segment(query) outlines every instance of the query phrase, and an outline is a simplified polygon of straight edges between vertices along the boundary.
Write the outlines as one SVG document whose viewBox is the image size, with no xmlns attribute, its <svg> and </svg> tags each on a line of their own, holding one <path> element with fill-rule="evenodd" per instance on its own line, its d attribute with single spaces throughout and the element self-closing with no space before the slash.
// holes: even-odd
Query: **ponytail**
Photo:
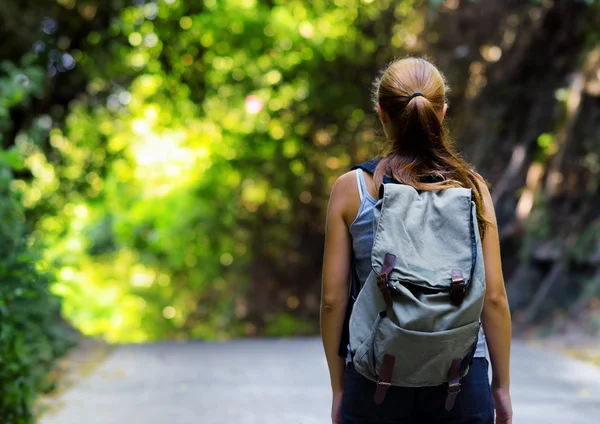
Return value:
<svg viewBox="0 0 600 424">
<path fill-rule="evenodd" d="M 420 58 L 406 58 L 394 62 L 386 69 L 377 83 L 376 100 L 387 124 L 387 142 L 380 161 L 374 173 L 374 181 L 378 190 L 385 176 L 391 177 L 400 183 L 410 185 L 419 190 L 437 190 L 456 186 L 472 188 L 473 198 L 476 204 L 480 234 L 482 238 L 489 223 L 485 220 L 483 198 L 475 174 L 471 171 L 472 167 L 455 151 L 442 120 L 447 88 L 443 76 L 430 62 Z M 435 176 L 439 181 L 434 182 L 424 180 L 429 176 Z"/>
</svg>

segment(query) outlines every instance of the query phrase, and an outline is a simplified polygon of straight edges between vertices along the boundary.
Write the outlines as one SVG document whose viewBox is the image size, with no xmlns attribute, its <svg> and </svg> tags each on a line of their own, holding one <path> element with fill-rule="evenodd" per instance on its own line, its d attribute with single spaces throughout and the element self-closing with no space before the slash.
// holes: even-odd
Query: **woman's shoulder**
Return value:
<svg viewBox="0 0 600 424">
<path fill-rule="evenodd" d="M 357 182 L 357 170 L 350 170 L 337 178 L 333 185 L 331 193 L 331 198 L 335 198 L 341 200 L 350 198 L 357 195 L 358 191 Z"/>
<path fill-rule="evenodd" d="M 481 192 L 485 194 L 489 194 L 489 189 L 490 185 L 488 181 L 480 174 L 479 174 L 475 168 L 470 168 L 470 172 L 474 177 L 475 181 L 478 185 L 479 188 Z"/>
<path fill-rule="evenodd" d="M 485 218 L 491 222 L 495 220 L 495 214 L 493 201 L 490 190 L 490 183 L 473 168 L 470 169 L 475 178 L 475 182 L 477 183 L 482 199 L 485 211 Z"/>
<path fill-rule="evenodd" d="M 330 205 L 336 208 L 339 213 L 343 216 L 347 224 L 351 223 L 353 221 L 360 206 L 360 195 L 358 190 L 356 170 L 351 170 L 339 176 L 334 183 L 331 192 L 330 201 Z"/>
</svg>

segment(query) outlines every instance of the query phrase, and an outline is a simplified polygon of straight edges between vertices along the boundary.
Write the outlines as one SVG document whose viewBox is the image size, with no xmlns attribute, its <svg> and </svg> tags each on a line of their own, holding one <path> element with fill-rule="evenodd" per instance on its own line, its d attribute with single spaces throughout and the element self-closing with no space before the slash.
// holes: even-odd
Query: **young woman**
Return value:
<svg viewBox="0 0 600 424">
<path fill-rule="evenodd" d="M 332 189 L 327 216 L 322 288 L 321 331 L 333 389 L 332 423 L 354 424 L 409 423 L 462 423 L 493 424 L 496 411 L 496 423 L 512 423 L 512 409 L 509 388 L 509 363 L 511 336 L 511 322 L 502 273 L 498 233 L 494 208 L 486 182 L 453 148 L 444 128 L 443 121 L 447 107 L 445 100 L 446 87 L 444 78 L 434 65 L 422 58 L 405 58 L 394 62 L 385 70 L 376 85 L 375 103 L 387 140 L 387 146 L 372 175 L 359 169 L 347 173 L 338 178 Z M 373 210 L 384 175 L 404 184 L 408 184 L 420 190 L 429 190 L 455 186 L 472 188 L 482 243 L 486 281 L 486 290 L 477 349 L 468 374 L 461 380 L 462 388 L 451 411 L 444 408 L 447 393 L 439 387 L 389 387 L 384 403 L 378 405 L 372 400 L 376 384 L 353 369 L 351 359 L 337 356 L 348 299 L 351 258 L 355 258 L 355 267 L 360 281 L 365 281 L 371 269 L 370 258 L 373 241 Z M 491 385 L 488 378 L 487 348 L 491 361 L 493 375 Z M 424 178 L 432 175 L 443 181 L 435 183 Z"/>
</svg>

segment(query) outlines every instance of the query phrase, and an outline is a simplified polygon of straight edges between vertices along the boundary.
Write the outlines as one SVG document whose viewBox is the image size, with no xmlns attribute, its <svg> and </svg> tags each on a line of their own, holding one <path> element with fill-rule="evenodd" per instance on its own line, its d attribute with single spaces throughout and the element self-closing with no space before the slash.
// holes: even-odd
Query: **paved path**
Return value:
<svg viewBox="0 0 600 424">
<path fill-rule="evenodd" d="M 187 342 L 119 346 L 96 371 L 64 393 L 59 401 L 61 405 L 56 411 L 40 420 L 42 424 L 329 424 L 330 393 L 327 373 L 320 340 L 314 337 L 288 340 L 273 339 L 261 340 L 243 340 L 220 343 Z M 518 342 L 513 343 L 512 393 L 516 424 L 600 424 L 600 368 Z"/>
</svg>

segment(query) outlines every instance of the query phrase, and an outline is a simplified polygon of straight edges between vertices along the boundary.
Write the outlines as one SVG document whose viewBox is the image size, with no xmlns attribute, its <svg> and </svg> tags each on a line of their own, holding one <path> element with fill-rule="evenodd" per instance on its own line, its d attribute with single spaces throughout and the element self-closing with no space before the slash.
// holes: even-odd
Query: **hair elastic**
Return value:
<svg viewBox="0 0 600 424">
<path fill-rule="evenodd" d="M 420 96 L 424 97 L 422 93 L 418 92 L 414 93 L 410 98 L 411 99 L 415 97 Z"/>
</svg>

